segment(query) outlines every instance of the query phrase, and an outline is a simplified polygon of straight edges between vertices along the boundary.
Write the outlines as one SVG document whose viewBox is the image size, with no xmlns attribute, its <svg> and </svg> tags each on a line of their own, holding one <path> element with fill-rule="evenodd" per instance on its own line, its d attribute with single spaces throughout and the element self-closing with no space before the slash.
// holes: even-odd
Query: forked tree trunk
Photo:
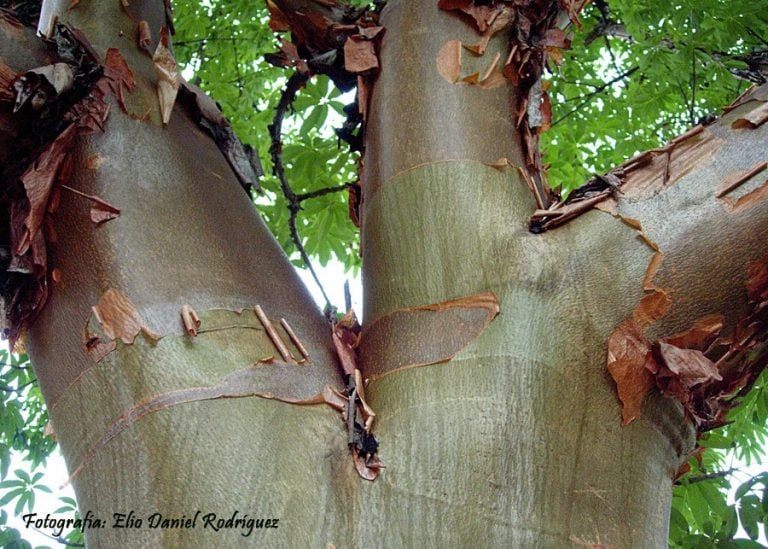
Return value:
<svg viewBox="0 0 768 549">
<path fill-rule="evenodd" d="M 367 133 L 363 235 L 366 326 L 360 353 L 385 469 L 374 483 L 357 478 L 342 421 L 330 407 L 296 405 L 244 394 L 272 394 L 285 400 L 306 400 L 329 384 L 342 386 L 327 327 L 211 141 L 177 104 L 168 127 L 129 118 L 115 103 L 105 131 L 80 138 L 75 152 L 76 168 L 69 185 L 121 207 L 121 216 L 96 228 L 79 197 L 66 193 L 53 221 L 59 235 L 54 263 L 62 274 L 47 306 L 30 330 L 30 350 L 60 444 L 74 477 L 80 508 L 108 521 L 106 527 L 85 532 L 93 546 L 232 546 L 245 541 L 242 528 L 216 532 L 198 522 L 195 529 L 149 529 L 146 517 L 153 512 L 176 518 L 197 512 L 280 519 L 278 528 L 254 532 L 249 540 L 272 546 L 509 546 L 615 545 L 621 547 L 665 546 L 672 477 L 692 447 L 694 431 L 677 402 L 654 393 L 646 400 L 640 419 L 623 427 L 615 385 L 606 371 L 606 343 L 616 327 L 633 314 L 646 289 L 664 288 L 672 309 L 648 332 L 655 338 L 681 331 L 705 313 L 722 313 L 728 332 L 747 311 L 747 265 L 767 253 L 768 200 L 754 200 L 735 210 L 713 195 L 725 176 L 765 160 L 766 128 L 733 130 L 729 124 L 751 105 L 687 140 L 662 169 L 662 157 L 634 174 L 651 181 L 661 169 L 668 174 L 660 188 L 621 199 L 616 208 L 626 218 L 636 218 L 665 255 L 656 276 L 645 277 L 654 252 L 633 227 L 597 209 L 547 234 L 531 235 L 526 222 L 536 206 L 518 171 L 488 166 L 503 156 L 516 166 L 525 163 L 512 112 L 516 90 L 509 85 L 490 90 L 448 83 L 435 69 L 439 49 L 449 40 L 476 41 L 472 29 L 428 0 L 390 1 L 383 15 L 382 71 L 374 87 Z M 83 2 L 63 17 L 83 31 L 102 57 L 109 47 L 118 47 L 137 77 L 137 90 L 127 95 L 128 111 L 158 118 L 151 59 L 134 45 L 135 24 L 115 2 Z M 164 337 L 155 342 L 142 333 L 95 363 L 83 347 L 83 335 L 93 307 L 110 288 L 128 297 L 149 329 Z M 277 352 L 252 314 L 214 313 L 213 309 L 242 309 L 259 304 L 271 319 L 286 318 L 310 354 L 311 364 L 258 363 Z M 490 292 L 497 297 L 501 313 L 484 331 L 474 316 L 439 324 L 408 308 Z M 163 24 L 163 2 L 130 2 L 130 12 L 156 30 Z M 428 365 L 440 352 L 434 342 L 460 340 L 482 330 L 482 335 L 446 363 Z M 178 312 L 189 304 L 203 319 L 197 338 L 185 334 Z M 140 529 L 113 529 L 112 514 L 132 511 L 145 521 Z"/>
</svg>

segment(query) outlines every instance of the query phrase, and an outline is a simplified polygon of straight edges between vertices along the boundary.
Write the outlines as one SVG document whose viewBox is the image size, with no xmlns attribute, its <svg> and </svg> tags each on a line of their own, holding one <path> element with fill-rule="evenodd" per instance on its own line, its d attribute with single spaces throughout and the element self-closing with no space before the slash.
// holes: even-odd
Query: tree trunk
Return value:
<svg viewBox="0 0 768 549">
<path fill-rule="evenodd" d="M 374 483 L 357 478 L 340 416 L 328 406 L 301 406 L 328 385 L 343 386 L 327 327 L 211 140 L 178 104 L 167 127 L 160 126 L 152 60 L 134 44 L 136 20 L 148 20 L 155 34 L 165 20 L 162 1 L 130 2 L 131 19 L 118 2 L 84 3 L 61 16 L 84 32 L 100 55 L 116 46 L 136 75 L 137 89 L 127 95 L 127 110 L 150 122 L 126 115 L 114 99 L 106 130 L 81 137 L 72 153 L 76 167 L 68 185 L 121 207 L 120 217 L 96 227 L 88 218 L 88 204 L 72 193 L 65 194 L 53 221 L 59 236 L 54 248 L 61 279 L 29 333 L 30 351 L 83 512 L 105 520 L 105 527 L 85 530 L 89 545 L 235 545 L 246 539 L 247 525 L 216 532 L 198 517 L 195 528 L 149 529 L 148 515 L 157 512 L 170 519 L 194 514 L 279 519 L 278 527 L 250 534 L 267 546 L 383 546 L 464 545 L 527 546 L 612 545 L 622 547 L 665 546 L 672 477 L 694 444 L 694 429 L 679 402 L 652 392 L 639 419 L 623 427 L 615 385 L 606 369 L 606 343 L 647 295 L 671 295 L 671 309 L 647 333 L 655 339 L 682 331 L 703 314 L 722 313 L 728 333 L 749 310 L 745 288 L 749 264 L 768 253 L 768 201 L 756 199 L 737 207 L 715 197 L 715 188 L 727 176 L 765 158 L 766 127 L 732 130 L 731 123 L 755 105 L 747 104 L 631 173 L 635 180 L 662 182 L 654 187 L 632 184 L 614 205 L 615 215 L 594 210 L 558 229 L 535 236 L 527 228 L 535 203 L 518 170 L 490 167 L 500 157 L 521 166 L 525 156 L 514 121 L 515 89 L 510 84 L 490 90 L 447 82 L 435 68 L 439 49 L 450 40 L 477 41 L 472 29 L 430 0 L 390 1 L 381 18 L 386 30 L 380 53 L 382 70 L 373 90 L 367 132 L 363 236 L 366 321 L 359 355 L 385 468 Z M 116 289 L 134 305 L 146 328 L 131 344 L 120 341 L 96 364 L 85 348 L 83 334 L 104 325 L 90 308 L 102 304 Z M 258 304 L 274 321 L 285 317 L 309 352 L 309 364 L 284 359 L 250 308 Z M 492 291 L 502 312 L 491 324 L 470 315 L 439 321 L 447 307 L 413 308 L 465 298 Z M 203 319 L 196 338 L 185 332 L 179 310 L 189 304 Z M 113 529 L 113 514 L 132 512 L 144 522 L 135 529 Z M 449 362 L 437 342 L 462 349 Z M 299 358 L 302 350 L 282 331 L 290 353 Z"/>
</svg>

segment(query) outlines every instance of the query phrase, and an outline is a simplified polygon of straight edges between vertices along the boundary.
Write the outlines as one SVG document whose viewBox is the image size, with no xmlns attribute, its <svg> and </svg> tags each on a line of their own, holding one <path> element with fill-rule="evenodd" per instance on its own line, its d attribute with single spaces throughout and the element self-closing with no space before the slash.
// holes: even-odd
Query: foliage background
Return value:
<svg viewBox="0 0 768 549">
<path fill-rule="evenodd" d="M 566 194 L 596 172 L 604 172 L 642 150 L 657 147 L 733 101 L 750 83 L 733 75 L 749 68 L 745 56 L 765 50 L 762 69 L 768 78 L 768 0 L 745 2 L 738 0 L 607 0 L 595 0 L 582 15 L 583 28 L 574 30 L 573 44 L 560 67 L 552 66 L 547 78 L 553 107 L 553 126 L 542 138 L 551 184 Z M 268 126 L 289 73 L 266 63 L 263 54 L 277 50 L 264 4 L 245 0 L 178 0 L 174 2 L 176 29 L 175 53 L 187 76 L 215 98 L 243 141 L 257 148 L 267 173 L 263 181 L 264 195 L 253 197 L 258 209 L 290 258 L 299 267 L 304 267 L 290 234 L 287 202 L 270 170 Z M 691 457 L 691 471 L 679 479 L 674 490 L 669 542 L 671 547 L 762 547 L 768 533 L 768 470 L 763 466 L 756 475 L 745 475 L 736 467 L 764 463 L 768 414 L 768 376 L 765 371 L 753 389 L 731 413 L 729 426 L 704 434 L 699 444 L 706 449 L 700 462 Z M 6 525 L 9 513 L 19 515 L 35 507 L 36 493 L 50 491 L 41 475 L 56 443 L 44 434 L 47 415 L 28 360 L 0 350 L 0 508 L 0 546 L 29 546 L 19 531 Z M 296 193 L 305 193 L 356 181 L 357 157 L 339 144 L 332 127 L 341 123 L 349 96 L 342 96 L 326 77 L 315 77 L 299 95 L 283 133 L 283 153 L 288 179 Z M 360 266 L 358 232 L 348 219 L 347 192 L 335 192 L 303 202 L 296 227 L 306 250 L 321 266 L 337 260 L 354 274 Z M 59 508 L 40 511 L 71 516 L 76 506 L 73 500 L 64 497 Z M 24 468 L 11 471 L 11 453 L 23 457 Z M 69 543 L 83 540 L 76 530 L 65 535 Z"/>
</svg>

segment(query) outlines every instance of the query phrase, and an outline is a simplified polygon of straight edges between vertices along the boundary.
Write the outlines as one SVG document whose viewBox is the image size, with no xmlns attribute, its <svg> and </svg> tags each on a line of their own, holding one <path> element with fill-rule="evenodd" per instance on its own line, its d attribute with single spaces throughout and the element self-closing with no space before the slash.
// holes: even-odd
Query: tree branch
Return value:
<svg viewBox="0 0 768 549">
<path fill-rule="evenodd" d="M 298 233 L 296 222 L 297 215 L 301 208 L 300 204 L 301 200 L 294 192 L 289 183 L 286 176 L 282 159 L 282 127 L 285 114 L 295 99 L 298 91 L 304 87 L 310 76 L 296 71 L 289 79 L 281 94 L 276 110 L 272 125 L 268 126 L 272 142 L 270 153 L 273 163 L 273 173 L 279 180 L 282 193 L 288 202 L 288 208 L 290 212 L 289 227 L 292 241 L 297 248 L 303 261 L 321 292 L 326 303 L 326 307 L 332 305 L 314 269 Z"/>
</svg>

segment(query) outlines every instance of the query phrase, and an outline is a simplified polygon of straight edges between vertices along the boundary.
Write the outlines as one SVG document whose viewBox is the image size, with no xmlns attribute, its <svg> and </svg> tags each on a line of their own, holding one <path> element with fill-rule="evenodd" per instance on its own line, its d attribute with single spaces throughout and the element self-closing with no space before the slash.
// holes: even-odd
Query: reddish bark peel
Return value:
<svg viewBox="0 0 768 549">
<path fill-rule="evenodd" d="M 242 144 L 235 134 L 230 123 L 224 116 L 215 102 L 199 88 L 186 82 L 180 86 L 180 100 L 190 110 L 195 122 L 211 136 L 224 156 L 243 187 L 248 193 L 252 187 L 258 192 L 262 192 L 258 179 L 263 175 L 263 170 L 256 152 L 252 147 Z"/>
<path fill-rule="evenodd" d="M 480 336 L 490 323 L 499 313 L 499 303 L 493 293 L 484 293 L 435 304 L 393 311 L 367 325 L 361 335 L 359 347 L 360 368 L 366 378 L 375 379 L 394 372 L 419 366 L 424 366 L 448 361 Z"/>
<path fill-rule="evenodd" d="M 24 222 L 25 231 L 16 248 L 16 255 L 24 255 L 29 249 L 32 240 L 40 228 L 48 205 L 48 200 L 53 186 L 76 134 L 74 125 L 70 125 L 67 129 L 58 136 L 40 155 L 21 177 L 30 205 L 30 210 Z"/>
<path fill-rule="evenodd" d="M 253 365 L 236 370 L 226 376 L 219 382 L 211 386 L 182 389 L 152 396 L 143 400 L 114 420 L 110 427 L 86 453 L 79 464 L 72 469 L 68 482 L 72 482 L 95 456 L 112 440 L 136 422 L 152 413 L 164 410 L 173 406 L 198 401 L 231 398 L 257 397 L 277 400 L 292 404 L 305 405 L 328 404 L 336 409 L 339 403 L 338 392 L 327 386 L 322 393 L 304 398 L 295 398 L 277 395 L 264 389 L 263 377 L 258 372 L 265 367 L 279 368 L 282 364 L 267 357 Z M 283 367 L 288 365 L 283 363 Z"/>
<path fill-rule="evenodd" d="M 83 343 L 86 351 L 95 362 L 99 362 L 107 354 L 116 348 L 116 340 L 120 340 L 125 344 L 132 344 L 141 331 L 151 339 L 157 340 L 161 337 L 150 330 L 143 322 L 135 306 L 119 290 L 111 289 L 102 295 L 98 304 L 92 307 L 92 313 L 85 330 Z"/>
<path fill-rule="evenodd" d="M 762 162 L 757 164 L 748 170 L 733 173 L 719 184 L 715 193 L 716 198 L 721 198 L 730 192 L 768 168 L 768 162 Z"/>
<path fill-rule="evenodd" d="M 687 415 L 701 432 L 723 425 L 727 411 L 734 405 L 737 397 L 745 394 L 768 363 L 768 256 L 749 264 L 746 276 L 746 287 L 751 311 L 738 322 L 732 334 L 727 337 L 722 336 L 724 318 L 718 314 L 707 315 L 695 321 L 688 330 L 650 342 L 644 336 L 645 329 L 666 314 L 670 304 L 666 295 L 657 291 L 647 295 L 629 318 L 616 327 L 608 342 L 608 368 L 617 385 L 625 425 L 637 418 L 646 395 L 655 384 L 665 396 L 674 398 L 684 405 Z"/>
<path fill-rule="evenodd" d="M 736 199 L 733 199 L 727 196 L 722 199 L 723 205 L 728 212 L 732 214 L 741 212 L 748 209 L 762 201 L 768 197 L 768 179 L 761 186 Z"/>
<path fill-rule="evenodd" d="M 510 50 L 501 68 L 497 69 L 498 59 L 494 58 L 484 72 L 472 74 L 459 80 L 461 60 L 452 42 L 447 43 L 438 57 L 438 71 L 447 81 L 476 84 L 485 89 L 490 89 L 510 82 L 518 90 L 515 114 L 526 158 L 526 179 L 533 192 L 539 210 L 548 210 L 555 202 L 555 197 L 548 186 L 539 148 L 539 134 L 551 126 L 551 103 L 541 78 L 547 58 L 557 61 L 562 58 L 561 49 L 570 47 L 570 40 L 564 31 L 558 27 L 558 9 L 553 10 L 550 2 L 545 0 L 495 0 L 479 3 L 472 0 L 438 0 L 438 7 L 443 10 L 458 11 L 468 16 L 476 30 L 480 33 L 480 40 L 476 45 L 464 46 L 476 55 L 483 56 L 492 37 L 514 26 L 515 32 L 511 33 Z M 563 0 L 558 5 L 574 23 L 578 23 L 577 14 L 587 2 Z"/>
<path fill-rule="evenodd" d="M 134 76 L 132 71 L 118 49 L 114 48 L 109 48 L 106 54 L 104 66 L 104 78 L 103 82 L 107 85 L 117 99 L 120 106 L 124 112 L 128 113 L 124 97 L 124 91 L 132 91 L 136 85 Z"/>
<path fill-rule="evenodd" d="M 153 60 L 155 72 L 158 79 L 157 86 L 158 96 L 163 124 L 168 124 L 170 119 L 173 108 L 180 85 L 181 77 L 179 73 L 177 64 L 169 48 L 169 36 L 167 27 L 162 27 L 160 33 L 160 40 L 153 56 Z"/>
<path fill-rule="evenodd" d="M 201 325 L 201 321 L 196 312 L 188 305 L 183 305 L 180 312 L 181 318 L 186 332 L 191 338 L 196 336 Z"/>
<path fill-rule="evenodd" d="M 64 184 L 60 184 L 59 187 L 92 202 L 93 204 L 90 213 L 91 220 L 97 225 L 116 218 L 120 215 L 121 211 L 120 209 L 97 196 L 87 194 L 77 190 Z"/>
<path fill-rule="evenodd" d="M 25 71 L 16 76 L 12 88 L 16 92 L 9 109 L 8 102 L 0 102 L 2 123 L 12 125 L 28 123 L 47 110 L 54 109 L 62 113 L 63 132 L 56 136 L 53 129 L 45 130 L 36 137 L 49 143 L 36 158 L 17 157 L 13 159 L 14 166 L 6 168 L 6 173 L 23 173 L 7 181 L 8 185 L 19 187 L 23 192 L 8 194 L 16 197 L 15 202 L 6 204 L 10 211 L 11 225 L 10 247 L 14 255 L 9 268 L 23 276 L 15 275 L 16 286 L 6 298 L 8 325 L 6 335 L 13 345 L 28 323 L 35 318 L 47 300 L 49 268 L 47 261 L 47 245 L 57 238 L 47 214 L 55 212 L 59 187 L 69 182 L 71 169 L 69 150 L 78 135 L 103 130 L 109 111 L 105 96 L 112 92 L 124 108 L 123 93 L 135 85 L 133 74 L 117 50 L 108 50 L 103 71 L 99 70 L 96 53 L 78 30 L 52 24 L 53 43 L 62 48 L 58 55 L 62 61 Z M 94 202 L 90 218 L 98 224 L 118 216 L 120 210 L 95 196 L 83 195 Z M 19 145 L 33 151 L 35 146 L 28 143 Z"/>
<path fill-rule="evenodd" d="M 438 73 L 447 81 L 452 84 L 457 82 L 459 78 L 461 70 L 462 46 L 461 41 L 457 40 L 451 40 L 442 46 L 437 56 L 436 64 Z"/>
<path fill-rule="evenodd" d="M 755 129 L 768 121 L 768 102 L 762 102 L 761 104 L 733 122 L 732 127 L 736 129 Z"/>
<path fill-rule="evenodd" d="M 643 401 L 654 384 L 653 374 L 659 370 L 651 351 L 651 344 L 644 335 L 647 328 L 666 314 L 671 305 L 668 295 L 663 290 L 654 290 L 641 299 L 631 315 L 615 328 L 608 340 L 608 349 L 607 368 L 617 385 L 619 397 L 622 403 L 623 424 L 628 424 L 639 417 Z"/>
<path fill-rule="evenodd" d="M 151 46 L 152 39 L 151 38 L 151 31 L 149 25 L 147 21 L 141 20 L 143 21 L 139 21 L 137 28 L 137 37 L 139 48 L 152 55 Z"/>
</svg>

